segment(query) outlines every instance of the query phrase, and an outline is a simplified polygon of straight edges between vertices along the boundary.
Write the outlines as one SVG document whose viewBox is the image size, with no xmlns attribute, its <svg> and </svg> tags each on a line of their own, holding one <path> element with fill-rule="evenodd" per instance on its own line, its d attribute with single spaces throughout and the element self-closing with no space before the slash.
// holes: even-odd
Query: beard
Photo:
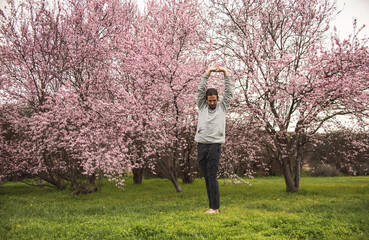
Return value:
<svg viewBox="0 0 369 240">
<path fill-rule="evenodd" d="M 209 108 L 212 110 L 216 109 L 216 105 L 209 105 Z"/>
</svg>

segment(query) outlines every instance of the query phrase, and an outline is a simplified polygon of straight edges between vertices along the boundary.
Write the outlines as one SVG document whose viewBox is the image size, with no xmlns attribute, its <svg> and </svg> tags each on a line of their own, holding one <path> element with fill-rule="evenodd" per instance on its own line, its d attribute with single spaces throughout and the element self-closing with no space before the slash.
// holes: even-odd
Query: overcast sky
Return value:
<svg viewBox="0 0 369 240">
<path fill-rule="evenodd" d="M 364 24 L 366 25 L 365 30 L 360 36 L 365 36 L 369 37 L 369 13 L 368 15 L 369 7 L 369 0 L 337 0 L 338 9 L 343 9 L 341 13 L 337 17 L 337 18 L 333 23 L 337 28 L 339 32 L 341 37 L 347 37 L 352 31 L 352 26 L 353 18 L 356 18 L 359 27 Z M 8 0 L 0 0 L 0 6 L 2 9 Z M 136 0 L 141 6 L 147 0 Z M 308 1 L 310 0 L 305 0 Z"/>
<path fill-rule="evenodd" d="M 343 9 L 341 13 L 338 15 L 336 20 L 331 25 L 336 25 L 341 37 L 347 37 L 352 31 L 352 27 L 353 19 L 356 18 L 358 27 L 360 27 L 365 24 L 364 30 L 360 36 L 364 36 L 369 37 L 369 13 L 368 15 L 369 7 L 369 0 L 337 0 L 337 6 L 339 10 Z"/>
</svg>

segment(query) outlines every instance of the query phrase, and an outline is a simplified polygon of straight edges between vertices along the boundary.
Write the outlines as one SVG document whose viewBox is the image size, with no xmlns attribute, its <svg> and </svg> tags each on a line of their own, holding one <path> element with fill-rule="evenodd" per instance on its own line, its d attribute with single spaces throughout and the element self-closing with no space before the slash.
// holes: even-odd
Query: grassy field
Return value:
<svg viewBox="0 0 369 240">
<path fill-rule="evenodd" d="M 258 178 L 249 180 L 252 185 L 236 185 L 220 180 L 221 203 L 220 214 L 209 215 L 204 213 L 207 209 L 207 199 L 203 180 L 197 178 L 193 184 L 182 185 L 184 193 L 176 193 L 170 182 L 162 179 L 145 179 L 142 185 L 133 185 L 129 178 L 124 191 L 117 189 L 110 182 L 105 182 L 101 192 L 82 196 L 71 196 L 68 191 L 61 191 L 48 188 L 37 188 L 18 183 L 8 183 L 0 188 L 0 239 L 369 239 L 369 176 L 363 177 L 344 177 L 322 178 L 303 177 L 300 193 L 286 193 L 283 178 L 279 177 Z"/>
</svg>

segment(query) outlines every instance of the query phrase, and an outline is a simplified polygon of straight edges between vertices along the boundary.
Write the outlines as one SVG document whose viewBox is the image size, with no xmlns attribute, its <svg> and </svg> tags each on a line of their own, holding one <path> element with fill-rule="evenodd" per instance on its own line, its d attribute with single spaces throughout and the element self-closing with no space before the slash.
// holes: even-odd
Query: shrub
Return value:
<svg viewBox="0 0 369 240">
<path fill-rule="evenodd" d="M 331 177 L 340 175 L 340 173 L 338 169 L 335 166 L 327 165 L 320 164 L 313 168 L 313 171 L 311 172 L 311 176 L 318 176 Z"/>
</svg>

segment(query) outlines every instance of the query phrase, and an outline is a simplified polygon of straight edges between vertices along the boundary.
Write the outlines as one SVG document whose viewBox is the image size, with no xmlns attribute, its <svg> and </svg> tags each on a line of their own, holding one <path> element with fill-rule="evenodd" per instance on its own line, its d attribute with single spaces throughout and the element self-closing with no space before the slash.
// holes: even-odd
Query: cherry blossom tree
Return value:
<svg viewBox="0 0 369 240">
<path fill-rule="evenodd" d="M 151 93 L 145 96 L 148 107 L 152 109 L 152 116 L 150 120 L 151 136 L 151 148 L 155 149 L 155 153 L 152 159 L 155 167 L 155 172 L 159 175 L 168 179 L 172 182 L 178 192 L 182 191 L 178 181 L 178 168 L 180 163 L 193 149 L 194 141 L 192 137 L 185 137 L 193 134 L 196 122 L 195 96 L 198 82 L 206 68 L 201 49 L 204 31 L 202 24 L 198 1 L 180 1 L 172 0 L 163 2 L 149 1 L 144 14 L 144 24 L 139 58 L 141 59 L 141 71 L 145 78 L 146 84 L 150 84 Z"/>
<path fill-rule="evenodd" d="M 1 162 L 10 166 L 7 170 L 15 172 L 21 169 L 23 175 L 37 177 L 59 188 L 67 188 L 66 181 L 78 193 L 88 191 L 87 185 L 94 182 L 95 177 L 105 175 L 117 180 L 116 175 L 120 176 L 130 163 L 126 161 L 128 150 L 125 135 L 127 119 L 127 112 L 132 111 L 132 104 L 130 95 L 121 85 L 117 84 L 118 78 L 111 70 L 118 58 L 123 56 L 119 51 L 127 42 L 129 47 L 133 41 L 130 39 L 131 23 L 137 9 L 133 4 L 116 1 L 30 1 L 21 1 L 18 5 L 13 4 L 7 13 L 2 12 L 1 21 L 1 45 L 2 67 L 1 80 L 2 98 L 7 99 L 10 106 L 3 107 L 3 115 L 11 130 L 21 136 L 3 141 L 8 154 L 2 154 Z"/>
<path fill-rule="evenodd" d="M 299 190 L 301 162 L 306 150 L 307 139 L 312 139 L 316 133 L 324 128 L 328 122 L 342 115 L 350 115 L 363 116 L 368 114 L 368 50 L 364 42 L 353 36 L 351 41 L 340 41 L 335 35 L 331 39 L 331 45 L 327 44 L 327 30 L 335 12 L 335 5 L 328 1 L 292 1 L 288 0 L 276 1 L 250 0 L 212 0 L 210 13 L 218 19 L 213 21 L 218 24 L 214 42 L 219 52 L 227 57 L 229 66 L 234 69 L 237 81 L 238 91 L 243 94 L 242 105 L 244 114 L 250 115 L 248 119 L 253 119 L 256 127 L 266 132 L 266 136 L 258 141 L 266 148 L 270 149 L 273 157 L 283 170 L 287 191 L 295 192 Z"/>
<path fill-rule="evenodd" d="M 60 25 L 58 23 L 62 17 L 60 8 L 53 13 L 46 7 L 45 3 L 22 2 L 17 6 L 13 3 L 10 8 L 6 13 L 2 12 L 1 21 L 1 59 L 2 64 L 1 79 L 2 98 L 10 101 L 13 105 L 3 109 L 3 116 L 7 118 L 7 123 L 12 132 L 17 134 L 20 137 L 7 138 L 7 144 L 2 148 L 8 153 L 14 151 L 12 154 L 2 154 L 2 163 L 12 167 L 5 168 L 14 172 L 32 169 L 35 169 L 27 165 L 34 160 L 33 166 L 39 167 L 38 160 L 32 158 L 32 154 L 24 150 L 27 144 L 21 142 L 27 138 L 27 129 L 30 124 L 27 120 L 31 118 L 32 113 L 42 113 L 47 112 L 45 105 L 47 101 L 47 96 L 55 92 L 60 86 L 59 80 L 60 78 L 59 69 L 62 69 L 66 53 L 66 44 L 63 44 L 62 36 L 55 34 L 50 34 L 50 32 L 58 33 Z M 61 182 L 56 180 L 52 184 L 60 188 L 65 188 Z M 61 54 L 54 54 L 57 48 Z M 11 140 L 18 140 L 15 142 L 8 142 Z M 28 139 L 31 144 L 33 139 Z M 39 122 L 34 122 L 35 126 Z"/>
</svg>

